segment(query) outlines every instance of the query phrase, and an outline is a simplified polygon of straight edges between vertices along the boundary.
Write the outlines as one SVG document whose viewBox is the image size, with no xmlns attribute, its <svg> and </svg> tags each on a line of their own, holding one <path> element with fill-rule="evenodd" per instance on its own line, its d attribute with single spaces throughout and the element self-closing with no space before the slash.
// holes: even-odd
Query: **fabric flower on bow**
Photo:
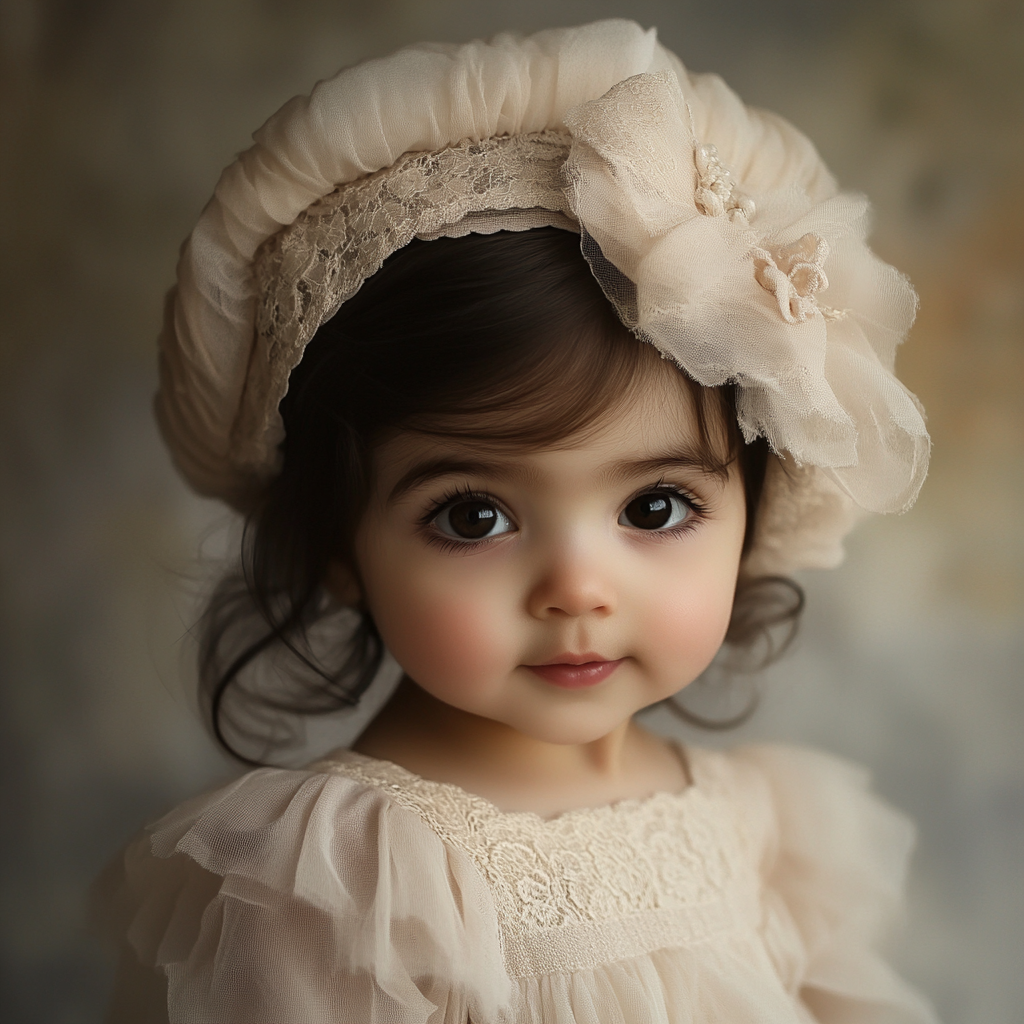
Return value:
<svg viewBox="0 0 1024 1024">
<path fill-rule="evenodd" d="M 585 251 L 599 281 L 626 324 L 704 386 L 736 384 L 738 420 L 747 440 L 764 435 L 776 452 L 802 466 L 818 467 L 863 509 L 878 512 L 903 511 L 913 503 L 926 473 L 930 444 L 919 404 L 892 374 L 895 351 L 915 318 L 916 296 L 905 277 L 873 255 L 866 245 L 868 203 L 860 196 L 839 193 L 816 201 L 800 186 L 744 180 L 744 146 L 757 147 L 763 140 L 736 133 L 714 145 L 698 137 L 675 74 L 656 71 L 621 81 L 601 98 L 577 106 L 564 117 L 573 143 L 564 171 L 569 203 L 581 226 Z"/>
</svg>

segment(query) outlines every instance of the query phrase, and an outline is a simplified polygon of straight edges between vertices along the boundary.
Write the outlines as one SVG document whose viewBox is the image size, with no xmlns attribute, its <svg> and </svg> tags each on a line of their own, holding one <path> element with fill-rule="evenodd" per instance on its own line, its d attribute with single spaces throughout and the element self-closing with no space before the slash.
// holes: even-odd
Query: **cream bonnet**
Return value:
<svg viewBox="0 0 1024 1024">
<path fill-rule="evenodd" d="M 413 239 L 553 225 L 580 232 L 582 252 L 625 325 L 705 386 L 735 382 L 739 424 L 747 440 L 765 435 L 774 452 L 748 571 L 767 574 L 836 564 L 857 511 L 899 512 L 913 504 L 927 470 L 929 440 L 918 401 L 893 375 L 895 349 L 913 322 L 917 297 L 904 277 L 874 256 L 865 243 L 868 208 L 863 197 L 841 193 L 809 140 L 776 115 L 746 107 L 716 75 L 692 75 L 654 36 L 630 21 L 612 20 L 524 37 L 506 34 L 464 45 L 419 44 L 344 70 L 284 106 L 254 136 L 255 144 L 226 169 L 183 250 L 161 340 L 161 383 L 156 402 L 158 421 L 178 467 L 195 489 L 246 510 L 277 471 L 283 429 L 277 407 L 312 335 L 393 253 Z"/>
</svg>

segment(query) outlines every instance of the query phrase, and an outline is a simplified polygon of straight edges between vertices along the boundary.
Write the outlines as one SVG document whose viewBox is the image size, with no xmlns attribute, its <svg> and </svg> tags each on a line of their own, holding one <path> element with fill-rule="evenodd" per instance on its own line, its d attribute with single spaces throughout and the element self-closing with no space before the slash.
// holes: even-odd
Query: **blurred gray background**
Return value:
<svg viewBox="0 0 1024 1024">
<path fill-rule="evenodd" d="M 464 40 L 505 28 L 528 30 L 623 14 L 653 26 L 693 70 L 719 70 L 747 101 L 779 110 L 811 135 L 844 185 L 869 192 L 876 205 L 875 248 L 911 275 L 921 294 L 922 311 L 898 365 L 929 411 L 935 446 L 932 474 L 913 513 L 862 527 L 843 569 L 806 578 L 810 604 L 799 649 L 770 675 L 764 708 L 742 736 L 811 742 L 867 763 L 883 795 L 915 816 L 921 827 L 906 927 L 892 945 L 900 968 L 931 995 L 947 1024 L 1006 1024 L 1024 1020 L 1024 768 L 1021 761 L 1024 520 L 1024 200 L 1024 9 L 1004 0 L 622 2 L 421 0 L 0 0 L 0 763 L 1 1017 L 10 1022 L 86 1022 L 100 1019 L 110 967 L 84 929 L 84 894 L 91 877 L 137 827 L 189 793 L 236 771 L 209 742 L 193 708 L 190 624 L 234 526 L 222 509 L 190 496 L 171 470 L 149 415 L 155 380 L 154 338 L 178 248 L 226 164 L 273 109 L 340 66 L 421 38 Z"/>
</svg>

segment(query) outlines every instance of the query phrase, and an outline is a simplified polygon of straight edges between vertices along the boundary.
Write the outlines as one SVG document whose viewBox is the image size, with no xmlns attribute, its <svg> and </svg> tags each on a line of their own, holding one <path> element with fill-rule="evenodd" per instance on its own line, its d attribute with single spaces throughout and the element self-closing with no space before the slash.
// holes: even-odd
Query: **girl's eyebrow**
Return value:
<svg viewBox="0 0 1024 1024">
<path fill-rule="evenodd" d="M 387 499 L 388 504 L 394 503 L 409 491 L 427 481 L 449 475 L 475 475 L 502 479 L 521 478 L 531 474 L 522 465 L 498 461 L 494 462 L 464 457 L 440 456 L 415 462 L 391 489 Z M 727 481 L 731 461 L 713 461 L 695 448 L 684 446 L 643 458 L 627 458 L 611 463 L 602 470 L 601 475 L 611 479 L 623 480 L 657 473 L 674 468 L 694 469 L 705 475 Z"/>
<path fill-rule="evenodd" d="M 473 475 L 500 478 L 522 477 L 526 474 L 523 467 L 500 462 L 490 462 L 468 458 L 458 458 L 442 456 L 417 462 L 401 477 L 391 490 L 387 499 L 388 504 L 393 503 L 408 491 L 425 482 L 445 475 Z"/>
<path fill-rule="evenodd" d="M 733 460 L 716 460 L 694 448 L 684 445 L 678 448 L 644 458 L 620 460 L 609 465 L 605 471 L 608 476 L 617 479 L 625 479 L 652 474 L 675 468 L 695 469 L 704 475 L 717 478 L 724 482 L 728 480 L 730 466 Z"/>
</svg>

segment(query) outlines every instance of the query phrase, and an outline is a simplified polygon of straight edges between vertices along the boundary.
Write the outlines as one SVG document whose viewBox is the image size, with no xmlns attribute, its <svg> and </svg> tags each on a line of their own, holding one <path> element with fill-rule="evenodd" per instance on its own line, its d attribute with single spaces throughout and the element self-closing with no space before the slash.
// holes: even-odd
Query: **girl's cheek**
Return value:
<svg viewBox="0 0 1024 1024">
<path fill-rule="evenodd" d="M 724 580 L 717 574 L 703 581 L 690 578 L 687 584 L 656 588 L 662 599 L 645 604 L 643 627 L 644 644 L 652 660 L 682 685 L 688 684 L 706 668 L 722 644 L 731 616 L 734 586 L 730 579 Z"/>
<path fill-rule="evenodd" d="M 375 617 L 386 645 L 404 670 L 426 689 L 481 685 L 498 673 L 503 675 L 515 667 L 517 661 L 511 640 L 511 617 L 500 588 L 475 585 L 472 579 L 445 580 L 443 574 L 429 573 L 424 577 L 403 576 L 402 585 L 379 597 Z"/>
</svg>

